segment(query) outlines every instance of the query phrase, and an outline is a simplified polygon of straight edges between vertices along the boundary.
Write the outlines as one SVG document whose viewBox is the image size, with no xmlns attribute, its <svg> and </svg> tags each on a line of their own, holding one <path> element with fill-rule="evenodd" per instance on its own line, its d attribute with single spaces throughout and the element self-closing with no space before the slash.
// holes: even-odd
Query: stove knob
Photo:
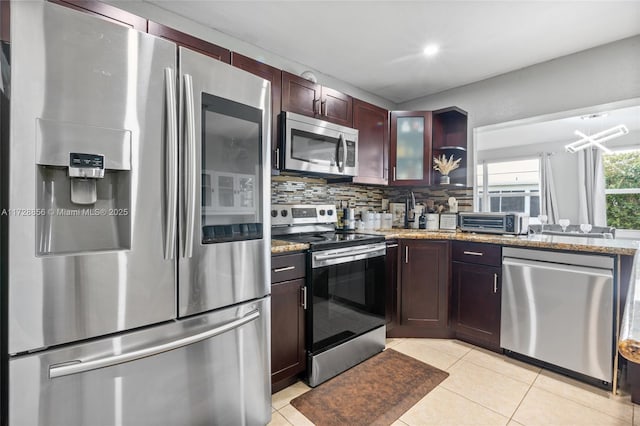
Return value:
<svg viewBox="0 0 640 426">
<path fill-rule="evenodd" d="M 275 217 L 273 218 L 277 217 L 278 213 L 277 210 L 272 210 L 271 213 L 271 217 Z"/>
<path fill-rule="evenodd" d="M 327 210 L 327 214 L 328 216 L 332 216 L 334 212 L 332 209 L 328 209 L 330 210 Z"/>
<path fill-rule="evenodd" d="M 325 211 L 324 209 L 320 209 L 319 212 L 320 216 L 324 216 L 325 215 Z"/>
<path fill-rule="evenodd" d="M 286 217 L 288 215 L 288 211 L 283 209 L 282 211 L 281 209 L 281 216 Z"/>
</svg>

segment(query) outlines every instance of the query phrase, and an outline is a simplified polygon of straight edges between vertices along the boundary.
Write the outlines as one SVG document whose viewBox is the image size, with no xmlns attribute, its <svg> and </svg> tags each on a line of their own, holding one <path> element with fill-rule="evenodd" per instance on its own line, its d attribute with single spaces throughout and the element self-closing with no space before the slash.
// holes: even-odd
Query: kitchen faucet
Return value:
<svg viewBox="0 0 640 426">
<path fill-rule="evenodd" d="M 415 210 L 416 206 L 415 197 L 413 191 L 410 192 L 405 201 L 405 211 L 404 224 L 404 228 L 410 228 L 410 223 L 414 222 L 415 218 Z"/>
</svg>

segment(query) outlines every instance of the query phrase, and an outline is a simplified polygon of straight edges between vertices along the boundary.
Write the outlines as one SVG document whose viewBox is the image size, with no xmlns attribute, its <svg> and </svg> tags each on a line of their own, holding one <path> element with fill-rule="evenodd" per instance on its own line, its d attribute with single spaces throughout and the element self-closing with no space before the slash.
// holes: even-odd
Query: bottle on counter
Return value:
<svg viewBox="0 0 640 426">
<path fill-rule="evenodd" d="M 426 229 L 426 216 L 423 209 L 423 211 L 419 218 L 419 229 Z"/>
</svg>

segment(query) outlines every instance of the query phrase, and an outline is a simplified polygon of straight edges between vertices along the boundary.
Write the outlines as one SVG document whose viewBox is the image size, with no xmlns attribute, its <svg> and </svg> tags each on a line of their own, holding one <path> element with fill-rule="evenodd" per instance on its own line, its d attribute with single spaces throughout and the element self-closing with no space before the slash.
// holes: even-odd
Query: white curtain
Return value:
<svg viewBox="0 0 640 426">
<path fill-rule="evenodd" d="M 543 153 L 541 156 L 541 184 L 540 213 L 546 215 L 548 219 L 548 223 L 556 224 L 559 218 L 558 206 L 556 194 L 555 183 L 552 173 L 551 164 L 551 153 Z"/>
<path fill-rule="evenodd" d="M 578 152 L 578 178 L 579 212 L 578 210 L 579 223 L 588 223 L 595 226 L 607 226 L 606 209 L 605 182 L 601 149 L 593 148 L 587 148 Z"/>
</svg>

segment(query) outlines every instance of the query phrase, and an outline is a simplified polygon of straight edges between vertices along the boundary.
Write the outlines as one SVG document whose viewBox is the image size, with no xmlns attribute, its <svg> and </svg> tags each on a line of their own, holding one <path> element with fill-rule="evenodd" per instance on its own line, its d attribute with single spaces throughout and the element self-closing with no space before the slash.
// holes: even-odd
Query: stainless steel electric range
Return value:
<svg viewBox="0 0 640 426">
<path fill-rule="evenodd" d="M 335 205 L 274 205 L 271 213 L 273 238 L 289 241 L 307 243 L 310 247 L 307 257 L 306 294 L 309 299 L 306 305 L 306 347 L 308 359 L 307 382 L 312 388 L 383 350 L 385 345 L 385 258 L 386 250 L 383 236 L 357 233 L 344 233 L 335 230 L 337 217 Z"/>
</svg>

